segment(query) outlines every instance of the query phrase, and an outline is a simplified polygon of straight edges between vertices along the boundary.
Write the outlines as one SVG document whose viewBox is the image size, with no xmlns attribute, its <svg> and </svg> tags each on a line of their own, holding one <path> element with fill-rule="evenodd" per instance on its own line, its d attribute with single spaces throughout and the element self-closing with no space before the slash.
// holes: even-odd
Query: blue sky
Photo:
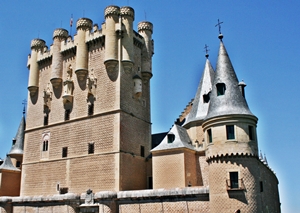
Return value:
<svg viewBox="0 0 300 213">
<path fill-rule="evenodd" d="M 26 66 L 27 56 L 30 52 L 30 41 L 37 37 L 45 40 L 49 47 L 52 43 L 52 36 L 54 29 L 62 27 L 70 31 L 69 22 L 72 13 L 75 23 L 78 18 L 85 17 L 91 18 L 94 23 L 101 24 L 104 20 L 104 7 L 113 4 L 120 6 L 129 5 L 135 9 L 135 30 L 139 21 L 147 20 L 154 24 L 155 53 L 153 57 L 153 77 L 151 81 L 152 125 L 153 133 L 168 131 L 176 119 L 194 96 L 204 67 L 205 59 L 204 45 L 208 44 L 210 51 L 210 61 L 215 69 L 219 45 L 218 30 L 215 26 L 218 19 L 224 22 L 222 26 L 223 39 L 239 80 L 244 80 L 247 85 L 246 90 L 246 97 L 251 110 L 259 119 L 258 126 L 259 149 L 266 154 L 270 167 L 275 171 L 279 180 L 280 197 L 282 205 L 282 213 L 300 212 L 300 186 L 299 182 L 300 174 L 299 167 L 300 133 L 299 129 L 300 109 L 299 81 L 300 77 L 300 49 L 299 45 L 300 29 L 300 1 L 272 1 L 250 0 L 246 1 L 234 0 L 213 0 L 209 1 L 195 0 L 97 0 L 66 0 L 62 1 L 54 0 L 31 0 L 23 1 L 12 0 L 0 2 L 0 61 L 1 67 L 0 94 L 0 157 L 4 158 L 11 145 L 11 139 L 15 136 L 22 114 L 22 101 L 27 98 L 28 70 Z M 72 35 L 76 31 L 73 24 Z"/>
</svg>

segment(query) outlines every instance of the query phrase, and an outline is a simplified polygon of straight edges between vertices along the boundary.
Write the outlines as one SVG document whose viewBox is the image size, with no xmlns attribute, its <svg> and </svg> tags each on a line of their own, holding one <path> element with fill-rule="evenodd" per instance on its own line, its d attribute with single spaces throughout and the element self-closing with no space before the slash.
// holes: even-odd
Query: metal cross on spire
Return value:
<svg viewBox="0 0 300 213">
<path fill-rule="evenodd" d="M 23 115 L 25 115 L 25 110 L 26 112 L 25 108 L 27 103 L 27 100 L 25 98 L 22 103 L 23 107 Z"/>
<path fill-rule="evenodd" d="M 204 48 L 206 53 L 205 57 L 208 58 L 209 56 L 208 51 L 209 53 L 209 51 L 208 47 L 210 47 L 205 44 Z"/>
<path fill-rule="evenodd" d="M 221 34 L 221 24 L 223 24 L 223 22 L 220 22 L 219 18 L 218 20 L 218 24 L 215 25 L 216 28 L 218 25 L 219 30 L 219 34 Z"/>
</svg>

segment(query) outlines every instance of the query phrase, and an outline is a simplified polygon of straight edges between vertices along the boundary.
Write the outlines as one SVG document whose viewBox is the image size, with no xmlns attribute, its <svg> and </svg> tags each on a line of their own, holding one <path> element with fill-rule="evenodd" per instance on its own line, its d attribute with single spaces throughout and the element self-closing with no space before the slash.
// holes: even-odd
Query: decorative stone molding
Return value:
<svg viewBox="0 0 300 213">
<path fill-rule="evenodd" d="M 50 108 L 50 102 L 52 99 L 52 93 L 50 89 L 50 84 L 48 83 L 46 90 L 45 88 L 43 92 L 44 106 L 45 106 L 49 108 Z"/>
<path fill-rule="evenodd" d="M 53 39 L 58 38 L 63 40 L 67 39 L 68 35 L 68 31 L 62 28 L 57 28 L 59 29 L 55 29 L 53 33 Z"/>
<path fill-rule="evenodd" d="M 45 45 L 46 44 L 44 40 L 40 39 L 33 39 L 31 42 L 31 49 L 40 50 L 38 49 L 43 49 Z"/>
<path fill-rule="evenodd" d="M 130 7 L 126 6 L 122 7 L 121 6 L 120 13 L 123 17 L 124 16 L 128 16 L 132 18 L 134 21 L 134 9 Z"/>
<path fill-rule="evenodd" d="M 85 30 L 91 30 L 93 25 L 93 23 L 91 19 L 85 18 L 81 18 L 77 20 L 76 27 L 78 31 L 80 29 Z"/>
<path fill-rule="evenodd" d="M 97 79 L 94 75 L 94 73 L 93 68 L 90 72 L 88 78 L 87 76 L 87 81 L 88 95 L 89 98 L 89 95 L 91 95 L 95 96 L 97 83 Z"/>
<path fill-rule="evenodd" d="M 107 7 L 106 7 L 104 12 L 105 14 L 105 18 L 108 16 L 115 15 L 119 15 L 120 13 L 120 8 L 117 6 L 112 5 Z"/>
<path fill-rule="evenodd" d="M 153 32 L 153 24 L 151 22 L 143 21 L 144 22 L 139 22 L 138 25 L 138 32 L 146 30 L 151 32 L 152 34 Z"/>
</svg>

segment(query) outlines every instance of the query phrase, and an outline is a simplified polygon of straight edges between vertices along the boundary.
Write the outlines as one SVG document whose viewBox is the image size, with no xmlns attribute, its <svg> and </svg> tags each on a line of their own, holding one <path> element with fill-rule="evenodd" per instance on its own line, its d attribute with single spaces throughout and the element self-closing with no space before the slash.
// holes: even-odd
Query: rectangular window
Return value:
<svg viewBox="0 0 300 213">
<path fill-rule="evenodd" d="M 93 103 L 89 103 L 88 106 L 88 115 L 90 116 L 94 114 L 94 104 Z"/>
<path fill-rule="evenodd" d="M 211 129 L 208 129 L 207 131 L 207 135 L 209 143 L 212 143 L 212 133 Z"/>
<path fill-rule="evenodd" d="M 21 167 L 21 162 L 19 161 L 16 162 L 16 167 L 19 168 Z"/>
<path fill-rule="evenodd" d="M 254 140 L 254 135 L 253 126 L 248 126 L 249 134 L 249 138 L 250 140 Z"/>
<path fill-rule="evenodd" d="M 63 158 L 67 157 L 68 153 L 68 147 L 63 147 L 62 150 L 62 156 Z"/>
<path fill-rule="evenodd" d="M 48 125 L 49 118 L 49 114 L 47 113 L 45 113 L 44 116 L 44 125 Z"/>
<path fill-rule="evenodd" d="M 175 139 L 175 135 L 171 133 L 167 135 L 168 141 L 168 143 L 173 143 L 173 142 Z"/>
<path fill-rule="evenodd" d="M 227 140 L 230 140 L 235 139 L 234 126 L 235 125 L 226 125 L 226 132 Z"/>
<path fill-rule="evenodd" d="M 263 183 L 264 182 L 260 181 L 260 192 L 263 192 Z"/>
<path fill-rule="evenodd" d="M 144 146 L 140 146 L 140 153 L 141 157 L 145 157 L 145 151 Z"/>
<path fill-rule="evenodd" d="M 238 172 L 230 172 L 230 187 L 231 189 L 235 189 L 239 188 L 239 181 Z"/>
<path fill-rule="evenodd" d="M 94 143 L 89 143 L 88 146 L 88 154 L 93 154 L 94 152 Z"/>
<path fill-rule="evenodd" d="M 218 83 L 217 85 L 216 83 L 217 92 L 217 96 L 220 96 L 225 94 L 226 87 L 224 83 Z"/>
</svg>

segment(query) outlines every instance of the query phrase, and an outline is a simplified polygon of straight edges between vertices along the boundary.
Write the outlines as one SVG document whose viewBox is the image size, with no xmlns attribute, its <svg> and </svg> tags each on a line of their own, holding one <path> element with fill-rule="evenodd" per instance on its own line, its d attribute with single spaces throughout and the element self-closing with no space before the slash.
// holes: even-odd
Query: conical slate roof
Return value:
<svg viewBox="0 0 300 213">
<path fill-rule="evenodd" d="M 225 47 L 221 39 L 215 75 L 211 96 L 210 103 L 207 115 L 205 119 L 206 120 L 214 117 L 226 115 L 234 115 L 239 114 L 255 116 L 251 112 L 246 101 L 241 92 L 238 86 L 239 82 L 231 62 Z M 218 96 L 217 84 L 223 86 L 224 90 L 224 94 Z"/>
<path fill-rule="evenodd" d="M 21 170 L 15 167 L 14 166 L 12 162 L 10 157 L 7 155 L 7 156 L 4 160 L 0 167 L 0 172 L 2 169 L 6 170 L 17 171 L 21 171 Z"/>
<path fill-rule="evenodd" d="M 187 132 L 185 128 L 182 127 L 175 124 L 164 138 L 160 144 L 153 149 L 152 148 L 151 152 L 156 151 L 172 149 L 179 148 L 186 148 L 194 150 L 194 148 Z M 168 135 L 174 135 L 174 139 L 173 141 L 169 141 Z"/>
<path fill-rule="evenodd" d="M 209 105 L 209 99 L 210 93 L 212 89 L 212 85 L 214 78 L 215 73 L 208 58 L 206 61 L 204 70 L 194 99 L 192 108 L 189 114 L 188 115 L 185 123 L 184 126 L 191 122 L 196 121 L 202 120 L 206 117 Z M 203 96 L 207 96 L 208 100 Z"/>
<path fill-rule="evenodd" d="M 9 155 L 16 154 L 23 154 L 24 141 L 24 137 L 25 125 L 25 117 L 23 116 L 20 123 L 18 130 L 14 139 L 12 140 L 15 140 L 15 144 L 12 147 L 9 153 Z"/>
</svg>

